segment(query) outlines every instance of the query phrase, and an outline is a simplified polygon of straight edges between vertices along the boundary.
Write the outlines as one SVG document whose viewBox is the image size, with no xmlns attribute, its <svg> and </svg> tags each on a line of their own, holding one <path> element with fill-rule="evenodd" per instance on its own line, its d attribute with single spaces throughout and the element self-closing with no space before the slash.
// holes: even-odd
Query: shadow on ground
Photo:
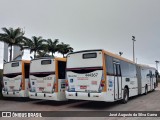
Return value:
<svg viewBox="0 0 160 120">
<path fill-rule="evenodd" d="M 4 97 L 0 100 L 11 101 L 24 102 L 37 101 L 39 99 L 33 99 L 27 98 L 13 97 Z"/>
<path fill-rule="evenodd" d="M 83 103 L 78 105 L 72 106 L 73 108 L 78 109 L 80 108 L 86 110 L 84 109 L 89 110 L 87 109 L 94 110 L 101 110 L 105 109 L 106 110 L 113 107 L 120 105 L 124 105 L 123 104 L 120 99 L 119 101 L 111 102 L 96 101 L 89 101 L 91 102 Z M 133 101 L 137 99 L 138 98 L 148 96 L 146 95 L 145 95 L 141 94 L 143 95 L 139 95 L 132 97 L 130 97 L 128 103 L 125 104 L 128 104 Z M 153 92 L 152 91 L 147 94 L 152 94 Z M 155 93 L 159 91 L 156 91 L 158 90 L 154 91 Z"/>
<path fill-rule="evenodd" d="M 60 101 L 47 100 L 44 100 L 40 101 L 34 102 L 34 104 L 43 105 L 47 105 L 56 106 L 60 106 L 70 104 L 81 102 L 80 100 L 74 100 Z"/>
</svg>

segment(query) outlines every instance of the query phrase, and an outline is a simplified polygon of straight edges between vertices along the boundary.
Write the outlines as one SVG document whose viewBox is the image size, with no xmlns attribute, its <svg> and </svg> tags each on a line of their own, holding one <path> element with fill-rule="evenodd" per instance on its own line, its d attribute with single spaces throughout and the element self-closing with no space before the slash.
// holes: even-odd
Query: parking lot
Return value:
<svg viewBox="0 0 160 120">
<path fill-rule="evenodd" d="M 89 101 L 77 101 L 71 100 L 63 102 L 52 101 L 44 100 L 17 100 L 16 98 L 12 99 L 11 98 L 6 100 L 0 100 L 0 111 L 42 111 L 87 111 L 85 112 L 90 111 L 160 111 L 160 87 L 159 87 L 153 92 L 151 92 L 146 95 L 138 96 L 131 98 L 127 104 L 122 104 L 119 102 L 109 103 L 105 102 Z M 119 119 L 117 118 L 109 118 L 112 119 Z M 70 119 L 68 118 L 62 118 L 65 119 Z M 157 118 L 151 118 L 154 119 L 159 119 Z M 87 119 L 91 119 L 89 118 L 84 118 Z M 27 119 L 31 119 L 33 118 L 29 118 Z M 137 118 L 135 119 L 139 119 L 141 118 Z M 146 119 L 148 118 L 144 118 L 142 119 Z M 58 119 L 60 119 L 59 116 Z M 52 118 L 47 118 L 50 119 Z M 76 118 L 71 118 L 74 119 Z M 102 118 L 105 119 L 107 118 Z"/>
</svg>

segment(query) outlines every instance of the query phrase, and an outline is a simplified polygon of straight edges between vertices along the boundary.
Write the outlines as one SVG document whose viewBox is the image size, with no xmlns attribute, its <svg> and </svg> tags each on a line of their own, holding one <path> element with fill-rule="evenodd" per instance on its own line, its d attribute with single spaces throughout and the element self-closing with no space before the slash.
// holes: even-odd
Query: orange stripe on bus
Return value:
<svg viewBox="0 0 160 120">
<path fill-rule="evenodd" d="M 106 68 L 105 55 L 103 50 L 102 52 L 102 58 L 103 62 L 102 60 L 103 64 L 103 68 L 104 74 L 103 72 L 104 77 L 104 81 L 105 85 L 103 91 L 104 92 L 108 91 L 107 90 L 107 79 L 106 72 Z"/>
<path fill-rule="evenodd" d="M 25 72 L 24 65 L 24 61 L 21 61 L 22 69 L 22 90 L 25 90 Z"/>
</svg>

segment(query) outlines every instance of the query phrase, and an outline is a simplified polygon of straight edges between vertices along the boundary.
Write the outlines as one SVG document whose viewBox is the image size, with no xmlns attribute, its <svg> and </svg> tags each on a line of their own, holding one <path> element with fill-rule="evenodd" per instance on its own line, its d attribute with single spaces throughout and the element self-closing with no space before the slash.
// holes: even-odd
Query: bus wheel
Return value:
<svg viewBox="0 0 160 120">
<path fill-rule="evenodd" d="M 124 89 L 122 102 L 124 104 L 128 102 L 129 97 L 129 93 L 127 88 L 125 87 Z"/>
<path fill-rule="evenodd" d="M 145 93 L 143 94 L 147 95 L 148 91 L 148 86 L 146 84 L 145 89 Z"/>
</svg>

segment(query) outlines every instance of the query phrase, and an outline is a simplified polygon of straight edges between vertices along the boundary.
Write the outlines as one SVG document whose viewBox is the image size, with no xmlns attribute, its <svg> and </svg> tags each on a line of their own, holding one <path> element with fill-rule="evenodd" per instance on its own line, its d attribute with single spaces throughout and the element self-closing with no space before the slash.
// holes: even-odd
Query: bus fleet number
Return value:
<svg viewBox="0 0 160 120">
<path fill-rule="evenodd" d="M 84 75 L 87 77 L 97 77 L 98 73 L 88 73 Z"/>
</svg>

